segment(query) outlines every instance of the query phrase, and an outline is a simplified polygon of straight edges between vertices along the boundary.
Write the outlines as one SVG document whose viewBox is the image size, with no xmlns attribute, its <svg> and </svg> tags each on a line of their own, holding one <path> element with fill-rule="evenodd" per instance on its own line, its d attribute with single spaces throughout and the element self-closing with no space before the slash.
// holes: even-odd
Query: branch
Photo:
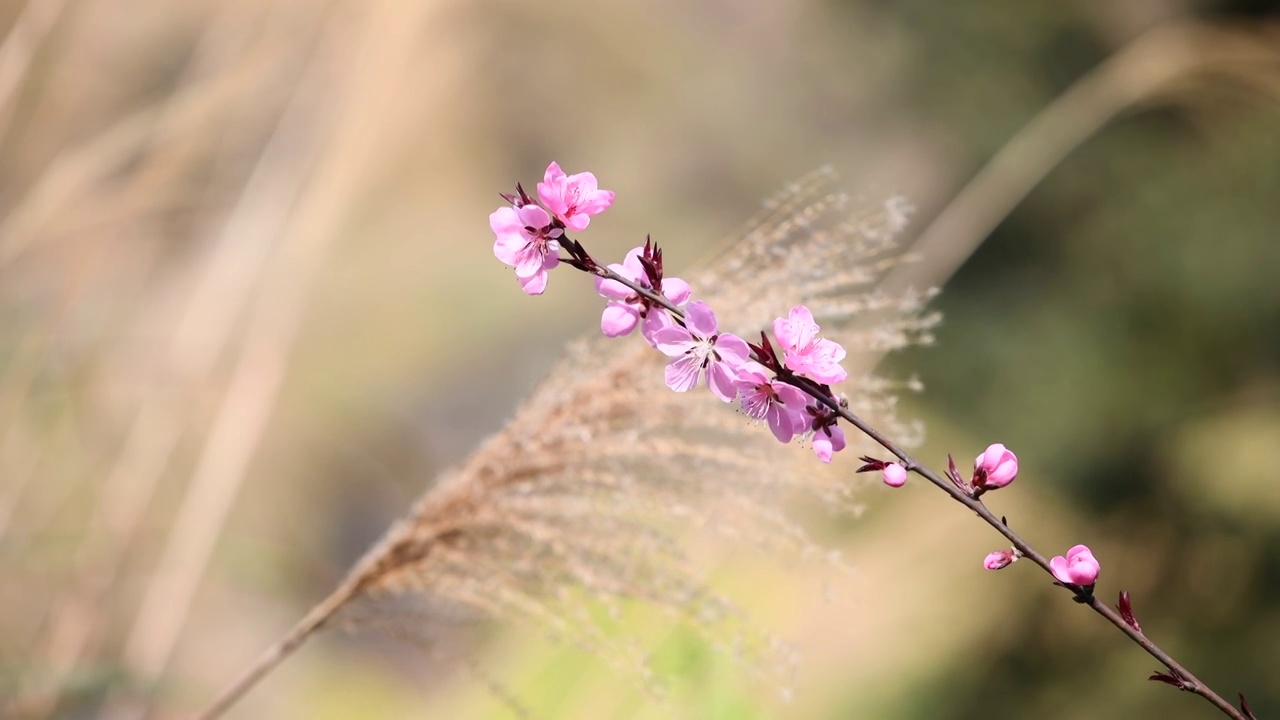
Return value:
<svg viewBox="0 0 1280 720">
<path fill-rule="evenodd" d="M 896 457 L 907 470 L 922 477 L 970 510 L 1009 541 L 1021 556 L 1028 558 L 1053 578 L 1053 573 L 1048 559 L 986 507 L 981 499 L 917 461 L 906 450 L 853 413 L 823 386 L 783 368 L 778 374 L 778 379 L 799 389 L 826 407 Z M 1055 583 L 1071 592 L 1076 602 L 1087 606 L 1122 632 L 1131 640 L 1168 669 L 1169 673 L 1156 673 L 1149 679 L 1162 681 L 1203 698 L 1233 720 L 1251 720 L 1251 714 L 1237 708 L 1218 694 L 1144 634 L 1135 619 L 1131 625 L 1121 613 L 1100 601 L 1093 594 L 1093 587 L 1058 582 L 1055 578 Z M 660 294 L 601 265 L 591 262 L 584 267 L 572 264 L 577 268 L 594 275 L 621 283 L 649 301 L 666 309 L 677 321 L 684 322 L 684 312 Z M 768 366 L 770 360 L 753 348 L 753 359 Z M 1132 618 L 1126 593 L 1122 596 L 1121 605 L 1127 615 Z M 579 243 L 575 243 L 579 252 L 586 254 Z M 1242 706 L 1248 708 L 1242 696 Z"/>
</svg>

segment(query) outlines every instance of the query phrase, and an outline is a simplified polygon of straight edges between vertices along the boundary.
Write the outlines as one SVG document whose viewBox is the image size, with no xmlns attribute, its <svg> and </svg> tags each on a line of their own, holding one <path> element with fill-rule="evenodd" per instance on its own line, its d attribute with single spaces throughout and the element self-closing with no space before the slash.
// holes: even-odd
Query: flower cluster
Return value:
<svg viewBox="0 0 1280 720">
<path fill-rule="evenodd" d="M 538 201 L 534 201 L 518 183 L 514 194 L 501 196 L 508 203 L 488 217 L 496 239 L 492 250 L 499 260 L 516 267 L 516 277 L 528 295 L 540 295 L 547 287 L 548 272 L 563 262 L 595 275 L 595 290 L 605 301 L 599 330 L 608 337 L 622 337 L 640 328 L 641 337 L 669 359 L 664 374 L 668 388 L 686 393 L 703 383 L 723 402 L 739 402 L 743 413 L 767 425 L 779 442 L 808 436 L 814 452 L 824 462 L 846 447 L 845 433 L 838 423 L 844 402 L 832 395 L 830 386 L 848 378 L 844 368 L 845 350 L 839 343 L 819 336 L 820 328 L 808 306 L 795 305 L 784 318 L 773 319 L 773 340 L 761 332 L 759 346 L 720 330 L 715 311 L 703 301 L 691 299 L 695 292 L 683 279 L 664 277 L 662 251 L 650 240 L 628 252 L 622 263 L 599 265 L 578 242 L 564 236 L 565 231 L 580 231 L 613 203 L 613 191 L 601 190 L 593 173 L 565 174 L 557 163 L 551 163 L 538 186 Z M 1018 475 L 1018 456 L 997 442 L 973 460 L 973 475 L 964 480 L 952 459 L 946 475 L 964 495 L 976 500 L 987 492 L 1009 486 Z M 1066 556 L 1052 559 L 1052 574 L 1060 582 L 1091 588 L 1099 567 L 1086 546 L 1074 546 Z M 878 471 L 887 487 L 903 487 L 910 471 L 899 462 L 864 457 L 859 473 Z M 1017 548 L 989 553 L 982 565 L 989 570 L 1003 569 L 1021 556 Z"/>
<path fill-rule="evenodd" d="M 665 277 L 661 250 L 650 240 L 628 252 L 621 263 L 602 265 L 565 232 L 586 230 L 592 217 L 611 207 L 615 193 L 599 189 L 596 177 L 590 172 L 568 175 L 553 161 L 538 184 L 536 201 L 517 183 L 516 193 L 502 195 L 507 204 L 489 215 L 496 258 L 513 267 L 521 288 L 531 296 L 545 292 L 550 271 L 563 263 L 595 276 L 595 291 L 606 301 L 600 320 L 601 333 L 610 338 L 628 335 L 640 328 L 643 339 L 669 358 L 663 375 L 670 390 L 687 393 L 702 383 L 722 402 L 738 401 L 744 414 L 767 425 L 776 439 L 786 444 L 796 437 L 808 437 L 814 453 L 825 463 L 847 446 L 840 419 L 861 429 L 895 455 L 895 461 L 862 456 L 863 465 L 855 472 L 878 472 L 887 487 L 902 488 L 912 472 L 942 488 L 1008 538 L 1014 546 L 986 554 L 982 567 L 999 571 L 1026 556 L 1045 569 L 1062 585 L 1119 627 L 1142 633 L 1127 592 L 1122 592 L 1115 614 L 1100 609 L 1093 593 L 1101 565 L 1086 545 L 1075 545 L 1065 555 L 1045 559 L 983 506 L 982 495 L 1008 486 L 1018 477 L 1018 457 L 1001 443 L 991 444 L 975 458 L 972 474 L 965 478 L 949 455 L 945 478 L 923 467 L 848 411 L 848 404 L 829 387 L 848 378 L 841 364 L 847 353 L 839 343 L 823 337 L 810 309 L 800 304 L 772 323 L 773 338 L 763 331 L 757 344 L 720 329 L 715 312 L 706 302 L 693 299 L 694 289 L 682 279 Z M 1170 672 L 1157 672 L 1149 678 L 1202 694 L 1233 717 L 1254 718 L 1241 695 L 1241 715 L 1152 645 L 1139 643 L 1167 666 Z M 891 206 L 892 225 L 902 222 L 901 206 Z"/>
<path fill-rule="evenodd" d="M 665 369 L 665 384 L 675 392 L 688 392 L 703 382 L 721 402 L 738 401 L 745 414 L 768 425 L 776 439 L 785 443 L 798 436 L 809 437 L 815 454 L 826 463 L 847 444 L 833 407 L 840 405 L 827 386 L 846 380 L 847 374 L 840 364 L 847 352 L 839 343 L 819 336 L 820 328 L 808 307 L 798 305 L 772 323 L 777 349 L 764 332 L 759 346 L 720 329 L 713 309 L 704 302 L 692 299 L 693 289 L 682 279 L 665 277 L 661 250 L 649 240 L 628 252 L 622 263 L 602 266 L 564 232 L 585 230 L 592 217 L 611 206 L 615 193 L 599 189 L 597 180 L 591 172 L 567 175 L 553 161 L 537 187 L 537 203 L 517 184 L 516 194 L 502 195 L 508 204 L 490 214 L 490 227 L 496 237 L 493 254 L 514 269 L 523 291 L 534 296 L 545 291 L 549 272 L 562 262 L 595 275 L 596 292 L 606 300 L 599 327 L 608 338 L 629 335 L 639 326 L 645 341 L 670 358 Z M 799 383 L 806 383 L 822 392 L 826 404 L 803 391 Z"/>
<path fill-rule="evenodd" d="M 674 392 L 688 392 L 703 382 L 723 403 L 738 401 L 744 414 L 767 425 L 777 440 L 786 444 L 796 437 L 808 437 L 814 453 L 825 463 L 846 446 L 845 433 L 838 423 L 844 403 L 831 393 L 829 386 L 848 378 L 841 364 L 847 353 L 839 343 L 820 336 L 820 328 L 808 307 L 798 304 L 772 323 L 773 340 L 763 331 L 757 346 L 732 333 L 721 332 L 714 310 L 703 301 L 693 300 L 693 288 L 682 279 L 665 277 L 661 250 L 650 240 L 628 252 L 622 262 L 602 266 L 564 232 L 587 229 L 591 217 L 611 207 L 615 193 L 600 189 L 592 172 L 568 175 L 553 161 L 537 186 L 537 203 L 517 184 L 516 193 L 502 196 L 508 204 L 490 214 L 490 227 L 495 235 L 494 254 L 514 269 L 523 291 L 534 296 L 545 291 L 549 272 L 562 262 L 595 275 L 595 290 L 606 302 L 599 325 L 603 334 L 612 338 L 631 334 L 638 327 L 649 344 L 670 358 L 664 371 L 665 383 Z M 1018 458 L 998 442 L 976 457 L 972 474 L 966 481 L 951 460 L 946 476 L 964 495 L 975 500 L 987 492 L 1008 486 L 1018 475 Z M 1091 588 L 1100 567 L 1086 546 L 1079 545 L 1051 562 L 1052 573 L 1060 583 Z M 858 472 L 879 472 L 886 486 L 900 488 L 908 481 L 908 466 L 864 456 Z M 1022 556 L 1017 549 L 994 551 L 984 558 L 984 568 L 1002 569 Z"/>
<path fill-rule="evenodd" d="M 560 241 L 566 228 L 576 231 L 587 228 L 591 217 L 609 208 L 614 198 L 614 192 L 599 189 L 595 176 L 590 172 L 566 176 L 557 163 L 552 162 L 546 170 L 543 181 L 537 184 L 537 194 L 541 205 L 536 204 L 519 184 L 515 195 L 502 195 L 509 204 L 490 214 L 490 228 L 495 235 L 494 254 L 500 261 L 515 268 L 521 287 L 528 295 L 539 295 L 545 291 L 549 271 L 559 264 Z"/>
</svg>

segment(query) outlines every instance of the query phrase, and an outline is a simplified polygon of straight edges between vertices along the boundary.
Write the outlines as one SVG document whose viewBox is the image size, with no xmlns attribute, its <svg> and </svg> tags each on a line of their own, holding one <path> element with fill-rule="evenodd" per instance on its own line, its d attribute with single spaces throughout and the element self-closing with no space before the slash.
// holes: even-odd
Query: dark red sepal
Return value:
<svg viewBox="0 0 1280 720">
<path fill-rule="evenodd" d="M 1133 611 L 1130 595 L 1127 591 L 1120 591 L 1117 607 L 1118 611 L 1126 623 L 1137 632 L 1141 633 L 1142 629 Z"/>
<path fill-rule="evenodd" d="M 1182 690 L 1190 690 L 1192 689 L 1188 681 L 1175 671 L 1171 670 L 1169 672 L 1157 671 L 1152 674 L 1148 679 L 1150 681 L 1158 681 L 1172 686 Z"/>
</svg>

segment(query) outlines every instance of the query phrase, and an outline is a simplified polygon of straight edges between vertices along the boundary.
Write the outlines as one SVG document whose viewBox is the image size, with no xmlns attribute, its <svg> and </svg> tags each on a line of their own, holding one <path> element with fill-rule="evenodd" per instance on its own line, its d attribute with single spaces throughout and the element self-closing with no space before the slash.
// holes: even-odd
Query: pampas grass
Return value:
<svg viewBox="0 0 1280 720">
<path fill-rule="evenodd" d="M 215 717 L 345 607 L 361 599 L 412 598 L 430 607 L 461 607 L 485 617 L 536 628 L 591 651 L 621 670 L 651 679 L 644 652 L 632 639 L 602 631 L 593 609 L 617 618 L 625 601 L 639 600 L 685 619 L 717 649 L 738 658 L 785 693 L 794 660 L 786 646 L 742 617 L 731 601 L 712 592 L 685 558 L 680 536 L 692 526 L 736 542 L 752 542 L 773 553 L 824 554 L 785 510 L 797 496 L 806 496 L 842 513 L 858 511 L 850 479 L 816 469 L 811 455 L 796 446 L 776 447 L 760 428 L 700 394 L 672 394 L 661 384 L 662 357 L 638 339 L 608 339 L 592 335 L 574 344 L 501 432 L 487 440 L 468 460 L 433 483 L 407 518 L 396 524 L 337 589 L 266 653 L 201 716 Z M 721 326 L 747 337 L 757 336 L 788 303 L 808 303 L 830 336 L 854 351 L 863 376 L 844 384 L 852 408 L 902 438 L 918 437 L 920 430 L 894 417 L 894 391 L 900 387 L 866 373 L 883 352 L 928 341 L 938 315 L 922 311 L 927 293 L 884 294 L 876 280 L 905 258 L 893 242 L 907 212 L 900 198 L 872 206 L 857 205 L 824 169 L 797 183 L 771 202 L 724 255 L 691 280 L 699 297 L 723 309 Z M 653 697 L 661 696 L 661 683 L 645 682 Z M 386 620 L 366 611 L 355 621 Z"/>
</svg>

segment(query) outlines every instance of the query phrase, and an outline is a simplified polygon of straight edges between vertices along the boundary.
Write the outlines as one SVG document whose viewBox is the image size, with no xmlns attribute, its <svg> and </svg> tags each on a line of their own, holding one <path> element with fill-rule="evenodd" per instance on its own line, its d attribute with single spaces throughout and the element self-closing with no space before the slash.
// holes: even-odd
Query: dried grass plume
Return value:
<svg viewBox="0 0 1280 720">
<path fill-rule="evenodd" d="M 266 653 L 201 716 L 216 717 L 307 638 L 358 599 L 374 601 L 376 609 L 342 614 L 354 622 L 423 622 L 421 612 L 390 618 L 408 605 L 449 614 L 458 610 L 537 628 L 558 639 L 576 643 L 635 676 L 660 695 L 660 683 L 650 681 L 643 648 L 602 627 L 627 601 L 640 600 L 686 618 L 714 647 L 743 658 L 747 668 L 785 686 L 794 661 L 783 645 L 742 617 L 729 600 L 710 591 L 686 558 L 679 539 L 689 526 L 770 550 L 808 554 L 822 552 L 785 510 L 796 497 L 808 497 L 841 511 L 857 511 L 852 473 L 824 472 L 805 449 L 773 443 L 766 431 L 701 394 L 672 394 L 661 384 L 663 358 L 639 340 L 591 337 L 577 341 L 502 431 L 485 441 L 463 464 L 439 478 L 352 571 L 339 588 Z M 884 352 L 932 340 L 929 331 L 939 318 L 922 307 L 932 292 L 883 293 L 877 283 L 888 270 L 908 259 L 893 241 L 909 213 L 901 198 L 877 204 L 859 203 L 840 190 L 831 171 L 823 169 L 799 181 L 769 203 L 728 248 L 701 273 L 687 275 L 700 297 L 716 308 L 723 328 L 751 338 L 794 304 L 807 303 L 828 335 L 849 349 L 850 380 L 842 386 L 854 411 L 899 438 L 919 437 L 919 429 L 895 419 L 894 393 L 912 384 L 877 379 L 870 371 Z"/>
</svg>

